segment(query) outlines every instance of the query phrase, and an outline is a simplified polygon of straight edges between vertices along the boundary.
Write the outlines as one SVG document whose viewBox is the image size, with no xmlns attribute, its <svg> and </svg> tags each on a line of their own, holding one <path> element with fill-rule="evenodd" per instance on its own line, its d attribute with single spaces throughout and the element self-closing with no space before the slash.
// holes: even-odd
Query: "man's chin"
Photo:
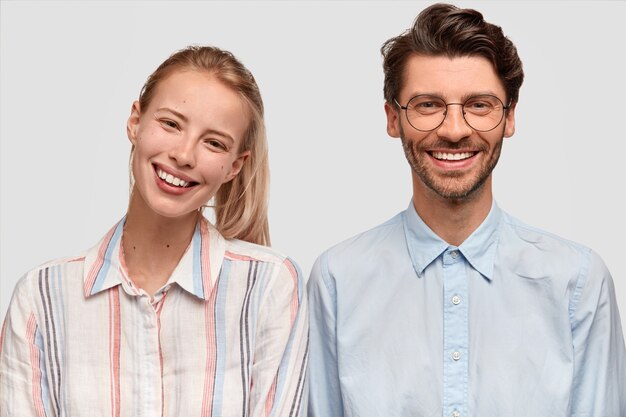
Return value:
<svg viewBox="0 0 626 417">
<path fill-rule="evenodd" d="M 478 195 L 481 194 L 479 192 L 483 187 L 485 180 L 480 181 L 475 179 L 471 182 L 463 181 L 463 183 L 459 183 L 459 179 L 449 178 L 446 184 L 441 181 L 423 181 L 427 188 L 428 188 L 443 199 L 447 200 L 460 202 L 472 200 Z"/>
</svg>

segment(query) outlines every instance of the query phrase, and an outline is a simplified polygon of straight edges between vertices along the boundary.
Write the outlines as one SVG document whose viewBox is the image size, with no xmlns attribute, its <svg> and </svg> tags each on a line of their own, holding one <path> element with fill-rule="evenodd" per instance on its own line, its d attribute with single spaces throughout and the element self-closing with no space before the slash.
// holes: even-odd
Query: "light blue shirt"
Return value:
<svg viewBox="0 0 626 417">
<path fill-rule="evenodd" d="M 626 353 L 612 278 L 600 257 L 588 248 L 528 226 L 506 214 L 494 204 L 483 224 L 457 248 L 440 239 L 418 216 L 413 205 L 384 224 L 337 245 L 321 255 L 314 266 L 309 283 L 310 317 L 309 416 L 322 417 L 356 416 L 361 417 L 467 417 L 626 417 Z"/>
</svg>

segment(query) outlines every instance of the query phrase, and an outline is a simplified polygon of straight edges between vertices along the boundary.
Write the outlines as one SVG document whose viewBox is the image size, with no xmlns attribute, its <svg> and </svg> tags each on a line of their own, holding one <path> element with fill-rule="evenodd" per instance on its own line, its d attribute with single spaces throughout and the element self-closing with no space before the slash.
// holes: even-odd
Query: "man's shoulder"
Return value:
<svg viewBox="0 0 626 417">
<path fill-rule="evenodd" d="M 406 241 L 403 218 L 404 212 L 400 212 L 385 222 L 349 238 L 329 248 L 318 257 L 315 268 L 320 268 L 328 273 L 332 270 L 358 269 L 369 268 L 369 265 L 377 263 L 389 253 L 405 253 L 409 256 L 406 250 Z"/>
<path fill-rule="evenodd" d="M 502 219 L 504 224 L 503 237 L 508 238 L 507 242 L 512 244 L 516 243 L 520 246 L 535 249 L 549 256 L 562 256 L 588 254 L 592 251 L 590 248 L 580 243 L 573 241 L 541 228 L 532 226 L 507 213 L 503 213 Z"/>
<path fill-rule="evenodd" d="M 385 222 L 353 236 L 327 249 L 324 253 L 335 255 L 350 254 L 356 256 L 361 256 L 364 252 L 368 252 L 373 247 L 391 239 L 394 243 L 398 239 L 404 239 L 403 216 L 404 212 L 400 212 Z"/>
<path fill-rule="evenodd" d="M 503 217 L 503 226 L 500 238 L 500 256 L 504 257 L 504 261 L 520 275 L 528 277 L 550 277 L 555 280 L 571 283 L 576 282 L 583 282 L 589 274 L 602 278 L 610 275 L 602 258 L 589 247 L 540 228 L 531 226 L 505 213 Z"/>
<path fill-rule="evenodd" d="M 526 279 L 541 280 L 545 288 L 552 287 L 558 295 L 570 294 L 567 298 L 570 320 L 576 320 L 574 315 L 586 298 L 590 312 L 603 301 L 613 303 L 615 299 L 613 281 L 609 269 L 599 254 L 587 246 L 525 223 L 509 215 L 505 214 L 500 246 L 501 265 L 505 265 L 519 277 Z"/>
</svg>

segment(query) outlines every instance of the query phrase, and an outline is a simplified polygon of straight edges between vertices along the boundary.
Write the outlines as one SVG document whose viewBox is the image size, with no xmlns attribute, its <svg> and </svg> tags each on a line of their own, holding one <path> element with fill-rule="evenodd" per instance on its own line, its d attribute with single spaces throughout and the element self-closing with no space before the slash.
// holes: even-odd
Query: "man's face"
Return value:
<svg viewBox="0 0 626 417">
<path fill-rule="evenodd" d="M 447 114 L 442 124 L 434 130 L 426 132 L 416 130 L 408 122 L 404 111 L 386 103 L 385 108 L 387 116 L 387 130 L 390 136 L 401 138 L 405 154 L 413 172 L 414 183 L 417 181 L 444 199 L 466 199 L 472 197 L 490 178 L 491 174 L 499 159 L 503 138 L 512 136 L 514 132 L 514 107 L 506 111 L 504 119 L 496 128 L 487 132 L 477 132 L 465 122 L 462 105 L 451 105 L 447 107 Z M 413 55 L 407 61 L 402 88 L 396 100 L 403 106 L 416 95 L 425 94 L 441 97 L 446 103 L 463 103 L 470 97 L 483 94 L 489 94 L 498 97 L 503 103 L 507 102 L 504 86 L 498 77 L 491 63 L 484 58 L 475 56 L 450 58 L 443 56 L 429 56 Z"/>
</svg>

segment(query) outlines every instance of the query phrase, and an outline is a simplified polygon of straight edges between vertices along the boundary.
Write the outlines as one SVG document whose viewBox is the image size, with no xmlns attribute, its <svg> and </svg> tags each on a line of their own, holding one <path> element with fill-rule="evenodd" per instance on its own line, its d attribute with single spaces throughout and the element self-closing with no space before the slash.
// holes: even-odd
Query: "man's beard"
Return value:
<svg viewBox="0 0 626 417">
<path fill-rule="evenodd" d="M 459 200 L 470 200 L 484 184 L 490 176 L 499 159 L 503 141 L 502 137 L 494 146 L 485 165 L 481 166 L 479 173 L 465 180 L 460 179 L 466 175 L 458 171 L 453 171 L 440 175 L 436 175 L 428 169 L 424 159 L 428 157 L 423 147 L 411 148 L 411 141 L 405 139 L 404 132 L 401 132 L 402 145 L 408 162 L 416 176 L 431 190 L 444 199 Z M 467 138 L 457 142 L 439 141 L 433 145 L 429 145 L 428 148 L 443 151 L 447 150 L 452 151 L 463 149 L 471 149 L 486 154 L 488 147 L 484 144 L 474 144 Z"/>
</svg>

